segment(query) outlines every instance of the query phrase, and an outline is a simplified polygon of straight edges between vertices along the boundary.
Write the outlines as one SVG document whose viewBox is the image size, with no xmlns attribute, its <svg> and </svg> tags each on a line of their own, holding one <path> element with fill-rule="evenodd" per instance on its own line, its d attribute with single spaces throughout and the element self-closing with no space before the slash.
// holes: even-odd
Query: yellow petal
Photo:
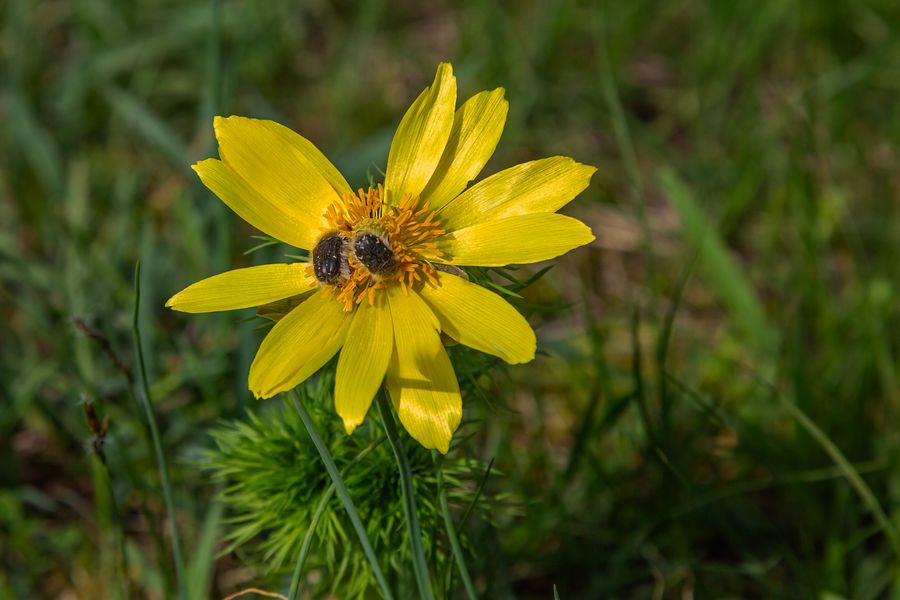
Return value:
<svg viewBox="0 0 900 600">
<path fill-rule="evenodd" d="M 351 314 L 343 311 L 342 305 L 332 297 L 326 297 L 324 290 L 315 294 L 275 324 L 263 341 L 250 368 L 249 388 L 257 398 L 267 398 L 295 387 L 322 367 L 340 349 L 345 337 Z"/>
<path fill-rule="evenodd" d="M 266 127 L 284 137 L 294 148 L 300 154 L 313 165 L 328 182 L 338 195 L 342 195 L 346 193 L 352 193 L 352 190 L 341 173 L 313 143 L 289 128 L 274 121 L 264 120 L 258 120 L 259 125 Z"/>
<path fill-rule="evenodd" d="M 305 236 L 312 240 L 318 239 L 325 209 L 331 204 L 339 200 L 339 196 L 317 167 L 283 135 L 279 133 L 265 121 L 233 116 L 228 118 L 216 117 L 214 123 L 221 159 L 264 199 L 267 205 L 264 210 L 274 210 L 280 214 L 289 215 L 301 228 L 306 229 Z M 301 247 L 309 249 L 314 245 L 313 241 Z"/>
<path fill-rule="evenodd" d="M 437 317 L 442 331 L 462 344 L 498 357 L 511 364 L 533 361 L 536 345 L 535 335 L 529 324 L 519 312 L 498 295 L 455 275 L 438 272 L 440 285 L 435 287 L 425 285 L 419 293 Z"/>
<path fill-rule="evenodd" d="M 592 166 L 578 163 L 570 158 L 558 156 L 520 164 L 497 173 L 476 184 L 451 201 L 439 211 L 439 217 L 443 226 L 448 230 L 464 228 L 477 223 L 523 214 L 543 212 L 556 212 L 586 188 L 596 168 Z"/>
<path fill-rule="evenodd" d="M 449 139 L 436 169 L 422 194 L 422 199 L 433 209 L 439 209 L 465 189 L 466 185 L 478 175 L 493 153 L 502 134 L 508 110 L 508 103 L 504 98 L 504 88 L 498 88 L 489 92 L 485 91 L 477 94 L 464 103 L 456 112 Z"/>
<path fill-rule="evenodd" d="M 534 213 L 493 220 L 471 226 L 437 238 L 438 248 L 448 256 L 446 263 L 457 265 L 484 266 L 503 266 L 511 264 L 525 264 L 550 259 L 595 240 L 591 230 L 577 219 L 554 213 Z"/>
<path fill-rule="evenodd" d="M 363 422 L 370 405 L 384 378 L 393 349 L 393 332 L 391 314 L 383 295 L 379 294 L 374 305 L 364 302 L 356 309 L 339 358 L 337 367 L 335 391 L 335 409 L 343 420 L 348 435 Z"/>
<path fill-rule="evenodd" d="M 423 91 L 406 112 L 400 123 L 392 141 L 386 170 L 385 187 L 388 203 L 398 202 L 404 194 L 419 195 L 425 187 L 437 167 L 449 137 L 453 123 L 456 98 L 456 81 L 449 63 L 441 63 L 438 68 L 433 83 Z"/>
<path fill-rule="evenodd" d="M 192 165 L 202 182 L 240 217 L 261 231 L 279 240 L 299 248 L 312 249 L 321 233 L 316 227 L 310 227 L 304 216 L 278 203 L 271 202 L 260 194 L 224 162 L 216 159 L 207 159 Z"/>
<path fill-rule="evenodd" d="M 427 448 L 437 449 L 444 454 L 448 451 L 451 438 L 461 419 L 462 404 L 456 376 L 439 336 L 437 319 L 419 296 L 413 291 L 406 297 L 397 285 L 387 289 L 394 330 L 394 349 L 387 375 L 387 387 L 402 423 L 411 436 Z"/>
<path fill-rule="evenodd" d="M 173 296 L 167 301 L 166 306 L 182 312 L 200 313 L 239 309 L 258 306 L 305 292 L 315 287 L 316 282 L 307 275 L 307 265 L 303 262 L 289 264 L 271 264 L 233 270 L 196 282 Z"/>
</svg>

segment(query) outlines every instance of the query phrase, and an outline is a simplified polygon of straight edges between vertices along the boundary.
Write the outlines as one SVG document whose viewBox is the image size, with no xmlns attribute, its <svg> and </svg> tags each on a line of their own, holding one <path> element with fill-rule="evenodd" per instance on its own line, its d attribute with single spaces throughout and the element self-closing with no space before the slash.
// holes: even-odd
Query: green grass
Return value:
<svg viewBox="0 0 900 600">
<path fill-rule="evenodd" d="M 447 492 L 473 586 L 485 598 L 631 598 L 656 597 L 881 598 L 900 592 L 896 540 L 900 499 L 900 391 L 898 384 L 900 191 L 896 174 L 900 155 L 900 4 L 886 0 L 830 2 L 626 2 L 556 2 L 338 3 L 81 0 L 77 2 L 9 0 L 0 6 L 0 548 L 0 598 L 170 598 L 177 588 L 165 502 L 146 420 L 133 396 L 138 362 L 131 343 L 134 263 L 141 260 L 140 327 L 154 412 L 170 477 L 189 596 L 219 598 L 249 586 L 287 593 L 296 555 L 269 571 L 252 545 L 224 552 L 233 517 L 201 459 L 221 424 L 247 421 L 247 408 L 271 415 L 283 409 L 280 401 L 255 402 L 245 380 L 261 333 L 249 313 L 185 316 L 163 309 L 164 300 L 190 282 L 230 268 L 281 259 L 288 249 L 274 244 L 247 255 L 256 233 L 198 183 L 189 164 L 215 154 L 212 115 L 235 114 L 277 119 L 315 141 L 356 186 L 384 167 L 392 131 L 409 102 L 429 82 L 440 59 L 453 61 L 463 98 L 482 89 L 506 86 L 510 109 L 506 132 L 485 174 L 537 157 L 563 154 L 600 167 L 591 187 L 564 211 L 589 223 L 599 239 L 566 257 L 521 293 L 521 305 L 538 332 L 540 356 L 532 366 L 501 368 L 473 353 L 451 349 L 467 399 L 457 456 L 494 462 L 484 492 L 492 507 L 459 523 L 478 480 Z M 439 529 L 430 574 L 440 597 L 465 597 L 449 541 Z M 84 398 L 110 419 L 100 462 L 83 414 Z M 333 589 L 315 578 L 330 572 L 313 538 L 303 593 Z M 340 430 L 327 403 L 315 410 L 328 439 Z M 303 512 L 312 516 L 329 483 L 323 470 Z M 330 529 L 354 535 L 335 507 L 321 517 Z M 430 514 L 443 524 L 438 498 L 415 498 Z M 348 461 L 367 445 L 358 440 L 342 454 Z M 101 337 L 85 335 L 73 319 L 84 319 Z M 435 474 L 429 453 L 413 459 Z"/>
</svg>

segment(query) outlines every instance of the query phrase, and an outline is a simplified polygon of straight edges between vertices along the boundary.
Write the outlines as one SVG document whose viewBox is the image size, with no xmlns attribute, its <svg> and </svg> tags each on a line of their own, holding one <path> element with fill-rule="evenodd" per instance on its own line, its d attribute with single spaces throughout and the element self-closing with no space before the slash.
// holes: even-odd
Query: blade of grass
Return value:
<svg viewBox="0 0 900 600">
<path fill-rule="evenodd" d="M 699 260 L 706 271 L 711 283 L 741 330 L 758 351 L 764 354 L 772 354 L 778 345 L 778 336 L 769 324 L 764 311 L 750 282 L 731 256 L 722 240 L 710 226 L 697 199 L 673 171 L 665 170 L 660 177 L 660 182 L 679 216 L 687 240 L 697 248 Z"/>
<path fill-rule="evenodd" d="M 638 221 L 641 228 L 642 244 L 646 260 L 650 263 L 650 268 L 652 272 L 652 232 L 647 216 L 645 191 L 639 168 L 633 141 L 620 97 L 610 60 L 610 51 L 605 30 L 606 26 L 602 11 L 598 10 L 594 14 L 594 27 L 597 34 L 594 39 L 596 39 L 600 82 L 604 101 L 610 116 L 610 121 L 625 169 L 629 184 L 629 191 Z"/>
<path fill-rule="evenodd" d="M 672 295 L 670 305 L 665 313 L 657 339 L 655 355 L 657 373 L 661 375 L 659 379 L 658 388 L 661 427 L 663 431 L 663 436 L 667 436 L 671 430 L 671 400 L 668 385 L 668 379 L 665 375 L 668 351 L 677 313 L 680 307 L 684 291 L 694 271 L 698 257 L 696 248 L 694 253 L 684 266 L 680 275 L 675 289 Z"/>
<path fill-rule="evenodd" d="M 312 419 L 300 400 L 298 393 L 294 391 L 291 396 L 293 405 L 305 427 L 322 460 L 348 515 L 374 573 L 377 582 L 385 598 L 389 600 L 393 598 L 358 513 L 328 448 L 321 437 Z"/>
<path fill-rule="evenodd" d="M 783 405 L 810 436 L 814 438 L 840 470 L 875 518 L 880 527 L 886 536 L 896 556 L 900 559 L 900 536 L 881 506 L 875 495 L 859 474 L 857 470 L 823 431 L 795 404 L 785 397 L 779 396 Z"/>
<path fill-rule="evenodd" d="M 117 354 L 110 341 L 103 332 L 90 326 L 79 318 L 74 318 L 73 322 L 76 328 L 95 342 L 107 357 L 114 368 L 122 375 L 129 398 L 139 413 L 144 405 L 138 397 L 137 386 L 132 371 L 121 357 Z M 149 487 L 143 478 L 134 476 L 141 471 L 136 466 L 128 445 L 122 444 L 117 444 L 117 456 L 125 464 L 121 472 L 126 476 L 128 484 L 133 488 L 139 491 L 139 511 L 143 519 L 147 522 L 152 522 L 152 517 L 145 500 L 145 496 Z M 161 556 L 165 554 L 165 543 L 158 528 L 151 528 L 150 532 L 157 554 Z M 141 444 L 150 445 L 151 439 L 148 425 L 144 419 L 138 429 Z M 128 562 L 128 555 L 125 549 L 125 535 L 123 531 L 122 539 L 124 560 Z M 164 577 L 168 578 L 169 571 L 164 571 Z M 125 572 L 130 572 L 130 566 Z"/>
<path fill-rule="evenodd" d="M 454 559 L 456 563 L 468 597 L 470 600 L 474 600 L 478 597 L 470 577 L 459 540 L 451 518 L 446 491 L 444 487 L 442 465 L 443 459 L 436 451 L 432 451 L 432 457 L 435 465 L 438 493 L 441 510 L 446 530 L 451 546 Z"/>
<path fill-rule="evenodd" d="M 221 52 L 222 17 L 221 4 L 219 0 L 208 0 L 208 30 L 206 40 L 204 75 L 204 83 L 198 108 L 198 118 L 197 127 L 199 131 L 207 130 L 213 118 L 218 112 L 222 103 L 221 98 L 222 67 Z"/>
<path fill-rule="evenodd" d="M 177 168 L 186 170 L 186 165 L 190 164 L 186 146 L 173 129 L 161 118 L 151 110 L 149 106 L 131 94 L 111 86 L 102 88 L 102 94 L 114 112 L 151 146 L 156 147 Z"/>
<path fill-rule="evenodd" d="M 485 472 L 476 489 L 472 499 L 468 506 L 466 508 L 461 518 L 457 527 L 458 530 L 462 530 L 478 502 L 482 494 L 491 473 L 493 464 L 495 459 L 491 458 L 485 470 Z"/>
<path fill-rule="evenodd" d="M 311 546 L 312 539 L 319 522 L 336 489 L 332 482 L 321 498 L 303 540 L 292 576 L 288 600 L 297 600 L 300 590 L 300 580 L 307 555 Z M 341 471 L 341 476 L 345 475 L 349 468 L 361 460 L 385 440 L 383 436 L 376 439 L 365 448 L 349 463 Z"/>
<path fill-rule="evenodd" d="M 632 311 L 631 327 L 632 357 L 632 370 L 634 374 L 634 396 L 648 441 L 653 448 L 659 447 L 651 415 L 646 400 L 646 388 L 644 380 L 642 364 L 643 364 L 640 336 L 640 309 L 635 305 Z"/>
<path fill-rule="evenodd" d="M 178 591 L 182 600 L 187 600 L 187 592 L 185 584 L 183 558 L 176 523 L 173 496 L 168 470 L 157 425 L 151 404 L 151 396 L 148 382 L 139 325 L 140 299 L 141 295 L 140 260 L 135 264 L 134 281 L 134 292 L 135 296 L 132 327 L 134 344 L 138 361 L 139 377 L 143 394 L 141 399 L 153 444 L 154 452 L 162 484 L 165 504 L 169 516 L 172 552 L 175 565 Z"/>
<path fill-rule="evenodd" d="M 119 599 L 131 597 L 128 575 L 129 571 L 124 524 L 118 504 L 106 455 L 104 449 L 104 445 L 109 425 L 108 416 L 100 419 L 96 406 L 89 396 L 82 394 L 82 404 L 88 429 L 93 437 L 91 445 L 92 451 L 91 468 L 98 524 L 102 534 L 103 542 L 101 546 L 101 563 L 104 571 L 112 571 L 115 575 L 106 579 L 118 579 L 121 589 L 117 590 Z M 116 554 L 112 568 L 107 567 L 107 554 Z M 113 545 L 115 550 L 109 551 Z M 115 528 L 114 523 L 120 525 Z"/>
<path fill-rule="evenodd" d="M 638 164 L 638 159 L 628 121 L 621 99 L 611 58 L 612 54 L 607 32 L 608 23 L 604 9 L 599 8 L 593 14 L 593 28 L 595 32 L 596 50 L 598 58 L 598 77 L 603 100 L 608 112 L 611 125 L 627 179 L 629 193 L 641 234 L 641 251 L 646 265 L 649 287 L 653 290 L 660 290 L 660 275 L 656 266 L 657 262 L 653 250 L 654 238 L 647 211 L 647 195 Z M 650 293 L 647 301 L 652 318 L 656 319 L 659 313 L 658 293 Z M 636 397 L 644 403 L 643 393 Z"/>
<path fill-rule="evenodd" d="M 8 98 L 8 115 L 5 119 L 9 133 L 16 141 L 19 149 L 31 164 L 50 194 L 61 195 L 64 188 L 64 172 L 60 149 L 53 137 L 39 121 L 30 105 L 16 83 L 11 83 Z"/>
<path fill-rule="evenodd" d="M 224 511 L 224 505 L 218 502 L 213 502 L 209 508 L 204 520 L 199 540 L 188 565 L 188 575 L 187 586 L 190 598 L 205 598 L 210 596 L 210 586 L 215 560 L 215 546 L 218 539 Z"/>
<path fill-rule="evenodd" d="M 123 522 L 115 495 L 109 470 L 103 451 L 95 446 L 94 452 L 91 458 L 91 465 L 92 483 L 94 487 L 98 526 L 101 528 L 103 542 L 100 549 L 101 553 L 101 564 L 106 562 L 106 553 L 115 554 L 112 558 L 113 566 L 104 569 L 112 572 L 114 576 L 108 576 L 110 588 L 114 586 L 112 579 L 117 579 L 116 598 L 126 599 L 131 597 L 128 575 L 129 571 L 129 566 L 126 548 L 126 534 L 121 526 Z M 120 527 L 115 527 L 113 523 L 119 523 Z"/>
<path fill-rule="evenodd" d="M 406 454 L 399 437 L 396 425 L 386 391 L 382 390 L 376 397 L 376 402 L 386 435 L 394 453 L 400 474 L 404 510 L 410 542 L 414 572 L 419 590 L 420 597 L 426 600 L 434 600 L 429 577 L 415 503 L 411 472 Z"/>
</svg>

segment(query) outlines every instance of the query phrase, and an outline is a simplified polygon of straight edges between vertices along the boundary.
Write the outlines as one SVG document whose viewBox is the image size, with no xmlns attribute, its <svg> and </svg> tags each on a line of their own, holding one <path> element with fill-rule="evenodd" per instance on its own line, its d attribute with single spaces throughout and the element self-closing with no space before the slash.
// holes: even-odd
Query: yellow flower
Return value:
<svg viewBox="0 0 900 600">
<path fill-rule="evenodd" d="M 390 149 L 384 185 L 354 193 L 341 174 L 311 142 L 276 122 L 238 117 L 214 119 L 221 160 L 208 159 L 193 165 L 204 184 L 247 222 L 280 241 L 310 251 L 310 263 L 271 264 L 234 270 L 197 282 L 173 296 L 166 305 L 178 311 L 197 313 L 261 306 L 291 298 L 303 300 L 280 319 L 264 339 L 249 371 L 249 388 L 258 398 L 267 398 L 300 384 L 339 352 L 334 402 L 349 434 L 361 423 L 383 380 L 406 431 L 424 446 L 445 452 L 463 414 L 458 384 L 440 334 L 514 364 L 534 359 L 535 335 L 526 320 L 498 295 L 468 281 L 456 266 L 501 266 L 549 260 L 595 239 L 589 228 L 578 220 L 555 213 L 585 188 L 596 168 L 560 156 L 524 163 L 495 174 L 466 189 L 492 155 L 504 127 L 508 107 L 502 88 L 478 93 L 456 109 L 456 80 L 448 63 L 440 64 L 433 83 L 421 93 L 401 120 Z"/>
</svg>

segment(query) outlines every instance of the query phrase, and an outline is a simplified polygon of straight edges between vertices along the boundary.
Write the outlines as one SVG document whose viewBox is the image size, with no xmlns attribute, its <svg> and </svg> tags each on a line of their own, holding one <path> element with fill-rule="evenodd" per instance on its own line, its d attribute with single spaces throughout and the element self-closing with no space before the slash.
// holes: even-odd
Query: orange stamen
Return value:
<svg viewBox="0 0 900 600">
<path fill-rule="evenodd" d="M 344 305 L 344 310 L 349 311 L 364 301 L 374 304 L 377 290 L 384 289 L 393 282 L 399 283 L 405 295 L 418 282 L 427 282 L 432 285 L 438 285 L 437 270 L 425 256 L 441 259 L 443 255 L 438 249 L 434 239 L 446 232 L 442 227 L 436 213 L 416 196 L 405 195 L 395 206 L 384 205 L 384 189 L 380 184 L 367 190 L 359 189 L 355 194 L 347 193 L 338 201 L 327 208 L 324 215 L 326 224 L 322 229 L 323 233 L 341 232 L 351 236 L 357 231 L 375 231 L 387 241 L 398 265 L 389 275 L 372 273 L 352 255 L 348 257 L 350 276 L 336 285 L 325 284 L 336 299 Z"/>
</svg>

